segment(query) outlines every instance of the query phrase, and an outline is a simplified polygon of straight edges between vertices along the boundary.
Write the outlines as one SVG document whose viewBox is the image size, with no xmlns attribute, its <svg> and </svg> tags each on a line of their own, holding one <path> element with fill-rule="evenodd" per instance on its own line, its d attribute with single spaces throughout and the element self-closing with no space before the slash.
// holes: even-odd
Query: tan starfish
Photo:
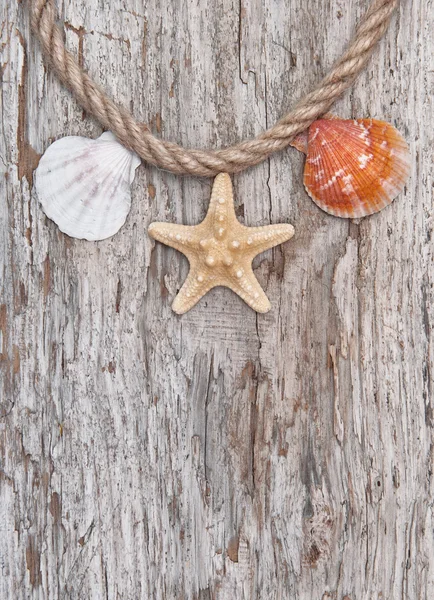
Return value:
<svg viewBox="0 0 434 600">
<path fill-rule="evenodd" d="M 193 307 L 209 290 L 217 286 L 226 286 L 235 292 L 252 308 L 258 312 L 267 312 L 272 306 L 252 271 L 252 260 L 258 254 L 290 239 L 294 234 L 294 227 L 289 224 L 280 224 L 257 227 L 247 227 L 238 222 L 235 214 L 231 180 L 228 174 L 222 173 L 215 178 L 209 207 L 206 217 L 199 225 L 189 226 L 158 222 L 151 223 L 148 230 L 151 237 L 182 252 L 189 260 L 190 270 L 187 278 L 172 305 L 172 309 L 178 314 L 183 314 Z"/>
</svg>

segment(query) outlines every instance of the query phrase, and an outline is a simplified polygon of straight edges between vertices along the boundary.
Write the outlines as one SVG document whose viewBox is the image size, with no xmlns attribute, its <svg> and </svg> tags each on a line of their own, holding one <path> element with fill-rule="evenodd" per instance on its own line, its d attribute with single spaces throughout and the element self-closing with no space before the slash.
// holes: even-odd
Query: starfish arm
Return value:
<svg viewBox="0 0 434 600">
<path fill-rule="evenodd" d="M 148 230 L 149 235 L 156 240 L 177 250 L 190 257 L 192 250 L 193 242 L 195 238 L 195 226 L 185 226 L 171 223 L 161 222 L 154 222 L 149 225 Z"/>
<path fill-rule="evenodd" d="M 282 244 L 292 238 L 294 234 L 294 227 L 289 224 L 277 224 L 265 226 L 245 228 L 246 247 L 251 249 L 251 256 L 253 257 L 275 246 Z"/>
<path fill-rule="evenodd" d="M 230 177 L 227 173 L 221 173 L 216 176 L 213 184 L 210 202 L 206 217 L 202 223 L 206 226 L 218 230 L 225 222 L 226 227 L 228 222 L 236 221 L 232 184 Z"/>
<path fill-rule="evenodd" d="M 253 272 L 252 268 L 250 267 L 242 269 L 242 275 L 237 277 L 231 277 L 227 282 L 223 283 L 238 295 L 254 310 L 261 313 L 265 313 L 269 311 L 271 307 L 269 300 Z"/>
<path fill-rule="evenodd" d="M 191 266 L 188 276 L 172 304 L 172 310 L 176 313 L 180 315 L 185 313 L 198 303 L 201 298 L 211 289 L 215 286 L 214 280 L 209 277 L 207 273 L 203 273 L 200 269 Z"/>
</svg>

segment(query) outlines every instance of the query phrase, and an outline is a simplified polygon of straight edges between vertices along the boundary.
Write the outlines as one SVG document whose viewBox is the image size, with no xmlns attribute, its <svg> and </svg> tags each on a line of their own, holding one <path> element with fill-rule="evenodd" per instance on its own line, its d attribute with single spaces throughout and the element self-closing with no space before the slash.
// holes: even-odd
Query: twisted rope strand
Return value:
<svg viewBox="0 0 434 600">
<path fill-rule="evenodd" d="M 345 53 L 313 91 L 300 100 L 293 109 L 273 126 L 256 137 L 227 148 L 215 151 L 184 148 L 174 143 L 156 138 L 145 124 L 139 122 L 125 109 L 116 105 L 79 65 L 71 53 L 66 50 L 61 29 L 56 24 L 56 13 L 53 0 L 29 0 L 32 29 L 39 39 L 46 57 L 62 83 L 71 90 L 85 111 L 95 116 L 104 127 L 111 130 L 124 145 L 137 153 L 144 161 L 178 174 L 189 174 L 203 176 L 213 176 L 220 172 L 235 173 L 261 162 L 271 154 L 287 147 L 295 136 L 328 110 L 337 98 L 350 87 L 364 67 L 374 48 L 386 30 L 393 12 L 400 0 L 374 0 L 359 26 Z"/>
</svg>

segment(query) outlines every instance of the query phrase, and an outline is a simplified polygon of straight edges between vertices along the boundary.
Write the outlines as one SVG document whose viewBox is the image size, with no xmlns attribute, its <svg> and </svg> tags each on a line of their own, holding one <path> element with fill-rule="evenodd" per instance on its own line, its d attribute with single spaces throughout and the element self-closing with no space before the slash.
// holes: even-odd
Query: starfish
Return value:
<svg viewBox="0 0 434 600">
<path fill-rule="evenodd" d="M 263 313 L 268 312 L 271 306 L 269 301 L 252 270 L 252 260 L 258 254 L 290 239 L 294 234 L 294 227 L 289 224 L 280 224 L 257 227 L 246 227 L 237 220 L 235 213 L 231 179 L 227 173 L 221 173 L 216 176 L 213 186 L 210 203 L 206 217 L 199 225 L 189 226 L 160 222 L 151 223 L 148 230 L 151 237 L 183 253 L 189 261 L 190 269 L 188 276 L 172 305 L 174 313 L 183 314 L 192 308 L 208 291 L 217 286 L 226 286 L 239 295 L 255 311 Z"/>
</svg>

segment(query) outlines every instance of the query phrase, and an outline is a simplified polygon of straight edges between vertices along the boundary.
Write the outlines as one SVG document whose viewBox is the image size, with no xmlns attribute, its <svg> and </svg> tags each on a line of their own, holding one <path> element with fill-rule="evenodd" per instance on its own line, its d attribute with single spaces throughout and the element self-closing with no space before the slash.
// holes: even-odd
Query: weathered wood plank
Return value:
<svg viewBox="0 0 434 600">
<path fill-rule="evenodd" d="M 398 126 L 410 143 L 413 159 L 412 177 L 404 195 L 380 214 L 352 224 L 323 214 L 305 195 L 301 182 L 302 157 L 291 149 L 234 178 L 238 217 L 248 225 L 293 222 L 297 235 L 288 243 L 256 259 L 256 272 L 274 306 L 268 315 L 256 315 L 228 290 L 214 289 L 194 310 L 179 319 L 169 306 L 187 271 L 187 263 L 176 251 L 151 243 L 145 228 L 154 219 L 197 223 L 207 211 L 211 181 L 199 178 L 182 178 L 144 166 L 137 173 L 132 211 L 124 228 L 114 238 L 96 244 L 68 239 L 43 215 L 32 188 L 32 171 L 50 140 L 69 134 L 96 136 L 101 132 L 43 65 L 37 43 L 30 37 L 26 3 L 13 0 L 0 4 L 1 95 L 0 202 L 0 598 L 84 598 L 311 599 L 431 599 L 434 593 L 433 481 L 433 241 L 434 3 L 404 1 L 373 61 L 350 93 L 335 106 L 340 115 L 384 117 Z M 167 138 L 189 146 L 223 146 L 255 134 L 278 119 L 317 80 L 342 51 L 367 3 L 361 0 L 239 0 L 159 2 L 76 0 L 58 6 L 68 45 L 111 95 Z"/>
</svg>

